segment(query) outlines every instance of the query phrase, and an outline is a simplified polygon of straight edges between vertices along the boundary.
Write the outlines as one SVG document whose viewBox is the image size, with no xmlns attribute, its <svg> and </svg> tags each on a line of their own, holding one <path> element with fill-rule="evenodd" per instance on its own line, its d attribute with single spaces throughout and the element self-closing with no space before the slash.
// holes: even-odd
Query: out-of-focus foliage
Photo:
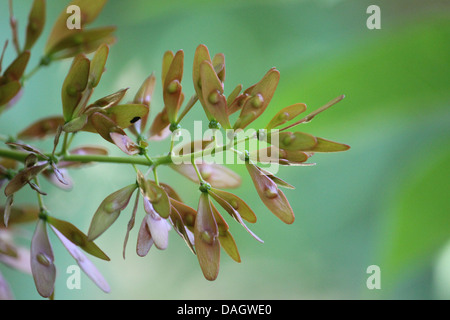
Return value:
<svg viewBox="0 0 450 320">
<path fill-rule="evenodd" d="M 282 107 L 303 101 L 311 111 L 339 94 L 346 94 L 345 100 L 304 128 L 313 135 L 330 136 L 353 146 L 350 151 L 330 157 L 315 155 L 318 166 L 282 171 L 277 175 L 296 185 L 296 191 L 285 190 L 297 219 L 293 225 L 278 224 L 278 219 L 267 212 L 249 180 L 235 194 L 247 199 L 260 221 L 252 230 L 266 241 L 263 245 L 251 240 L 245 230 L 233 233 L 243 263 L 237 264 L 224 257 L 220 267 L 225 270 L 214 283 L 206 281 L 181 241 L 171 236 L 171 253 L 163 256 L 156 250 L 144 259 L 129 256 L 125 262 L 116 248 L 122 244 L 125 229 L 113 226 L 110 233 L 96 242 L 112 259 L 108 264 L 97 264 L 111 284 L 110 298 L 253 298 L 450 298 L 438 294 L 434 285 L 444 283 L 443 273 L 435 273 L 437 261 L 449 261 L 450 256 L 442 250 L 450 239 L 449 223 L 450 201 L 448 197 L 450 130 L 449 92 L 450 8 L 446 1 L 376 1 L 381 8 L 382 30 L 366 29 L 366 8 L 373 3 L 368 1 L 161 1 L 136 0 L 132 2 L 110 1 L 95 25 L 117 25 L 117 41 L 108 59 L 107 74 L 96 94 L 98 99 L 120 88 L 133 85 L 134 93 L 145 77 L 153 71 L 159 79 L 161 57 L 166 50 L 184 49 L 187 61 L 192 61 L 196 47 L 203 42 L 213 52 L 225 52 L 227 57 L 227 84 L 242 83 L 244 88 L 259 81 L 271 67 L 276 67 L 282 76 L 268 111 L 249 126 L 265 126 Z M 94 167 L 73 176 L 79 186 L 87 184 L 89 189 L 74 191 L 68 202 L 64 190 L 49 199 L 56 217 L 72 221 L 84 231 L 88 230 L 90 217 L 105 196 L 104 185 L 109 184 L 112 192 L 129 183 L 126 177 L 106 175 L 117 166 L 104 168 Z M 52 65 L 36 74 L 19 103 L 7 113 L 8 119 L 21 119 L 31 125 L 36 118 L 58 114 L 61 110 L 60 89 L 70 65 Z M 104 294 L 82 277 L 82 290 L 67 290 L 63 265 L 72 265 L 74 260 L 55 244 L 53 249 L 63 269 L 56 281 L 56 292 L 68 298 L 103 298 Z M 16 298 L 37 298 L 30 276 L 17 273 L 1 266 L 1 272 L 8 280 Z M 381 290 L 366 289 L 367 267 L 374 264 L 381 267 Z M 190 191 L 185 185 L 192 182 L 185 180 L 173 180 L 172 186 L 185 198 L 198 198 L 196 190 Z M 0 131 L 16 134 L 24 128 L 0 117 Z M 30 4 L 15 0 L 15 16 L 25 22 Z M 0 12 L 0 34 L 10 36 L 7 10 Z M 64 9 L 64 2 L 48 5 L 47 17 L 55 17 Z M 162 110 L 163 100 L 152 100 L 152 117 Z M 168 169 L 160 174 L 167 181 L 179 177 Z M 204 116 L 198 103 L 188 119 Z M 30 192 L 17 197 L 25 201 L 36 195 Z M 44 43 L 37 42 L 34 48 L 44 53 Z M 38 56 L 30 58 L 29 67 L 39 63 Z M 236 165 L 235 170 L 244 176 L 246 168 Z M 7 51 L 4 61 L 12 61 L 12 51 Z M 163 147 L 155 146 L 154 155 L 163 152 Z M 51 28 L 45 28 L 42 37 L 48 36 Z M 189 69 L 182 78 L 192 79 Z M 225 86 L 227 97 L 234 88 Z M 162 86 L 157 84 L 155 90 L 162 93 Z M 123 212 L 123 225 L 129 219 Z M 117 268 L 125 271 L 116 277 Z"/>
</svg>

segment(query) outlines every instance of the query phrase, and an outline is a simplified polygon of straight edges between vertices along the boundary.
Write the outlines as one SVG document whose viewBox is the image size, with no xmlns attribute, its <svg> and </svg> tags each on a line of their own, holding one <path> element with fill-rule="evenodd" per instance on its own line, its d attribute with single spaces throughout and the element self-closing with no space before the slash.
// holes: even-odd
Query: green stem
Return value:
<svg viewBox="0 0 450 320">
<path fill-rule="evenodd" d="M 36 192 L 38 200 L 38 202 L 41 214 L 46 212 L 47 210 L 44 204 L 43 198 L 41 194 L 38 192 Z M 35 177 L 34 180 L 35 184 L 40 188 L 39 182 L 37 177 Z"/>
<path fill-rule="evenodd" d="M 195 160 L 193 157 L 191 162 L 194 168 L 199 180 L 200 184 L 204 183 L 205 181 L 202 176 L 195 162 Z"/>
<path fill-rule="evenodd" d="M 58 160 L 61 161 L 67 161 L 87 163 L 91 162 L 110 163 L 122 163 L 156 167 L 162 165 L 172 164 L 175 156 L 169 155 L 163 155 L 152 159 L 147 154 L 143 157 L 131 156 L 123 156 L 91 155 L 81 155 L 61 154 Z M 25 159 L 30 153 L 22 151 L 0 148 L 0 157 L 12 159 L 17 161 L 24 162 Z M 201 150 L 193 153 L 180 156 L 175 159 L 184 162 L 192 160 L 203 156 L 207 150 Z M 215 154 L 226 151 L 249 138 L 249 136 L 229 144 L 215 147 L 213 151 Z M 44 154 L 48 157 L 51 157 L 51 154 Z"/>
</svg>

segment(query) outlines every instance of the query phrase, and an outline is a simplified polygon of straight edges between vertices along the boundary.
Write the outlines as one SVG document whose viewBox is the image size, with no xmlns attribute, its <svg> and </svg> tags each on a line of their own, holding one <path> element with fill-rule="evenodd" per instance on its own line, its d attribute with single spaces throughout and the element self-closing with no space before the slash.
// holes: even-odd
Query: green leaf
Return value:
<svg viewBox="0 0 450 320">
<path fill-rule="evenodd" d="M 86 88 L 88 82 L 90 67 L 90 60 L 81 54 L 74 58 L 73 62 L 67 76 L 66 77 L 62 87 L 62 95 L 63 113 L 65 121 L 67 122 L 78 116 L 73 114 L 76 108 L 82 97 L 82 93 Z"/>
<path fill-rule="evenodd" d="M 110 261 L 110 258 L 93 242 L 89 240 L 87 236 L 76 227 L 70 223 L 62 220 L 57 219 L 53 217 L 48 217 L 47 221 L 60 232 L 70 241 L 88 253 L 94 256 L 103 260 Z"/>
<path fill-rule="evenodd" d="M 30 50 L 33 46 L 40 36 L 44 28 L 46 19 L 46 0 L 34 0 L 28 19 L 28 22 L 26 32 L 26 39 L 25 43 L 24 50 Z"/>
</svg>

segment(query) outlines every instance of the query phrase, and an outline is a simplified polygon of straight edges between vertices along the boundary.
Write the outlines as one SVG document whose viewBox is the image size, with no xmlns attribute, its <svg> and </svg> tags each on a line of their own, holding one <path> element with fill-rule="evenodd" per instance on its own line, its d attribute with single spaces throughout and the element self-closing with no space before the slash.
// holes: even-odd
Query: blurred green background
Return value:
<svg viewBox="0 0 450 320">
<path fill-rule="evenodd" d="M 450 6 L 448 1 L 347 1 L 343 0 L 299 1 L 205 1 L 199 0 L 153 1 L 143 0 L 123 1 L 111 0 L 94 25 L 117 25 L 118 42 L 111 49 L 106 72 L 95 94 L 98 98 L 128 86 L 130 99 L 146 76 L 154 70 L 159 80 L 162 54 L 167 50 L 183 49 L 185 53 L 185 74 L 183 85 L 187 98 L 194 92 L 190 81 L 193 55 L 198 44 L 206 44 L 212 54 L 224 52 L 227 66 L 226 94 L 241 82 L 245 88 L 258 81 L 274 65 L 281 72 L 281 80 L 268 112 L 254 124 L 266 124 L 279 108 L 303 101 L 311 111 L 343 93 L 347 98 L 300 129 L 319 136 L 351 145 L 350 152 L 331 154 L 317 154 L 311 159 L 318 164 L 313 167 L 281 168 L 278 175 L 297 187 L 285 192 L 296 214 L 294 225 L 285 225 L 269 212 L 260 201 L 243 167 L 232 167 L 244 177 L 242 187 L 235 192 L 247 201 L 258 215 L 258 223 L 249 227 L 266 242 L 259 244 L 240 226 L 228 219 L 242 258 L 239 265 L 222 252 L 220 275 L 214 283 L 203 278 L 196 258 L 173 231 L 167 251 L 152 249 L 146 258 L 137 257 L 134 250 L 138 224 L 133 231 L 128 246 L 126 261 L 122 259 L 122 245 L 131 208 L 123 212 L 116 223 L 97 242 L 113 260 L 108 263 L 92 259 L 111 284 L 111 294 L 103 294 L 83 273 L 81 290 L 68 290 L 66 268 L 74 262 L 55 236 L 51 235 L 58 271 L 55 298 L 66 299 L 450 299 L 450 208 L 449 191 L 450 169 L 450 67 Z M 54 216 L 70 221 L 86 232 L 93 214 L 105 196 L 134 181 L 132 166 L 103 164 L 72 172 L 76 187 L 69 194 L 44 183 L 43 188 L 50 193 L 45 202 Z M 15 134 L 38 118 L 61 113 L 60 88 L 71 61 L 65 61 L 41 70 L 27 84 L 20 102 L 0 117 L 0 134 Z M 39 299 L 31 277 L 1 266 L 0 270 L 8 280 L 17 299 Z M 199 193 L 194 184 L 167 169 L 162 169 L 160 179 L 171 184 L 191 206 L 196 207 Z M 38 63 L 53 22 L 67 4 L 63 1 L 49 1 L 47 23 L 44 33 L 33 52 L 30 68 Z M 30 1 L 15 0 L 14 6 L 22 42 Z M 381 7 L 381 30 L 368 30 L 366 8 L 372 3 Z M 366 285 L 370 264 L 381 267 L 381 290 L 369 290 Z M 9 38 L 7 1 L 0 4 L 0 43 Z M 76 137 L 76 145 L 101 143 L 114 153 L 118 151 L 91 133 Z M 152 117 L 162 108 L 161 87 L 158 83 L 152 111 Z M 35 194 L 22 190 L 15 202 L 34 202 Z M 205 118 L 198 104 L 185 123 Z M 150 153 L 156 155 L 167 151 L 167 143 L 157 142 Z M 4 66 L 13 58 L 11 45 L 5 57 Z M 33 224 L 23 232 L 33 232 Z M 143 218 L 140 210 L 137 223 Z"/>
</svg>

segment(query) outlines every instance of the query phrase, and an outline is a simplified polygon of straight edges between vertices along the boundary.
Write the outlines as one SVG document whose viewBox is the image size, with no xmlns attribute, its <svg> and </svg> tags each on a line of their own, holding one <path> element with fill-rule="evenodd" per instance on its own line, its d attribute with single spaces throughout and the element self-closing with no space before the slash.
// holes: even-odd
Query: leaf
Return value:
<svg viewBox="0 0 450 320">
<path fill-rule="evenodd" d="M 8 82 L 4 85 L 0 85 L 0 106 L 6 105 L 9 102 L 15 97 L 17 96 L 21 89 L 21 85 L 20 82 L 16 81 L 11 81 L 13 82 Z"/>
<path fill-rule="evenodd" d="M 48 117 L 37 121 L 32 124 L 22 131 L 17 135 L 18 139 L 30 140 L 39 139 L 44 139 L 48 137 L 56 134 L 59 126 L 64 125 L 64 118 L 61 116 L 55 116 L 51 117 Z"/>
<path fill-rule="evenodd" d="M 184 62 L 184 54 L 183 50 L 179 50 L 175 55 L 172 60 L 169 68 L 166 75 L 165 74 L 163 93 L 164 107 L 167 113 L 168 117 L 170 123 L 176 123 L 177 114 L 182 102 L 182 88 L 181 83 L 183 74 Z"/>
<path fill-rule="evenodd" d="M 57 219 L 53 217 L 48 217 L 47 222 L 55 228 L 69 240 L 69 241 L 78 246 L 86 252 L 98 258 L 103 260 L 110 261 L 110 258 L 93 242 L 89 240 L 87 236 L 76 227 L 70 223 L 62 220 Z"/>
<path fill-rule="evenodd" d="M 64 7 L 64 9 L 59 16 L 54 25 L 52 29 L 45 48 L 45 53 L 47 54 L 52 51 L 54 45 L 69 36 L 80 32 L 80 30 L 67 28 L 67 20 L 70 15 L 66 11 L 68 7 Z M 102 10 L 107 1 L 108 0 L 100 0 L 96 1 L 86 0 L 74 0 L 68 5 L 75 5 L 79 7 L 82 14 L 81 26 L 82 28 L 91 23 L 95 20 Z"/>
<path fill-rule="evenodd" d="M 283 192 L 279 190 L 275 182 L 261 172 L 259 168 L 253 164 L 247 161 L 246 166 L 249 173 L 259 196 L 267 208 L 281 220 L 288 224 L 292 224 L 295 219 L 293 211 L 290 205 Z"/>
<path fill-rule="evenodd" d="M 53 294 L 56 275 L 56 269 L 54 265 L 54 257 L 52 248 L 48 238 L 47 230 L 45 221 L 39 219 L 31 242 L 31 267 L 32 273 L 38 293 L 45 298 L 49 297 Z"/>
<path fill-rule="evenodd" d="M 88 239 L 92 241 L 99 237 L 102 234 L 113 224 L 120 214 L 120 212 L 126 208 L 134 191 L 136 190 L 137 186 L 136 184 L 131 184 L 111 194 L 104 199 L 95 213 L 91 222 L 88 233 Z"/>
<path fill-rule="evenodd" d="M 265 75 L 253 88 L 250 93 L 250 97 L 245 101 L 238 119 L 232 128 L 236 129 L 243 129 L 247 126 L 262 114 L 265 110 L 269 104 L 274 94 L 279 81 L 280 77 L 279 71 L 272 67 Z"/>
<path fill-rule="evenodd" d="M 100 80 L 105 68 L 106 63 L 109 53 L 109 49 L 108 45 L 104 44 L 102 44 L 97 50 L 91 62 L 90 66 L 90 70 L 89 81 L 90 87 L 95 88 L 99 84 Z"/>
<path fill-rule="evenodd" d="M 213 186 L 213 187 L 222 189 L 225 188 L 238 188 L 241 184 L 241 180 L 240 176 L 228 168 L 224 166 L 217 164 L 213 163 L 211 164 L 204 163 L 200 164 L 196 164 L 204 180 Z M 194 168 L 192 164 L 184 163 L 179 164 L 172 164 L 168 166 L 173 169 L 195 183 L 199 183 L 198 177 Z"/>
<path fill-rule="evenodd" d="M 4 78 L 9 82 L 16 81 L 20 81 L 28 64 L 30 56 L 30 52 L 28 51 L 24 51 L 17 57 L 5 71 L 3 75 Z"/>
<path fill-rule="evenodd" d="M 297 103 L 282 109 L 276 114 L 268 124 L 266 127 L 267 130 L 277 127 L 295 118 L 306 110 L 306 105 L 302 103 Z"/>
<path fill-rule="evenodd" d="M 46 0 L 34 0 L 28 19 L 28 22 L 26 30 L 26 39 L 24 47 L 24 50 L 30 50 L 41 35 L 45 25 L 46 17 Z"/>
<path fill-rule="evenodd" d="M 195 245 L 198 260 L 204 276 L 206 279 L 211 281 L 216 279 L 219 271 L 220 257 L 220 245 L 218 237 L 219 235 L 218 229 L 212 210 L 208 195 L 207 193 L 202 193 L 200 197 L 194 231 Z"/>
<path fill-rule="evenodd" d="M 233 209 L 239 213 L 242 218 L 251 223 L 255 223 L 257 221 L 257 217 L 253 211 L 242 199 L 235 195 L 231 193 L 213 188 L 209 192 L 216 201 L 220 201 L 222 199 L 228 203 Z M 227 210 L 228 206 L 223 208 Z M 233 215 L 233 212 L 230 212 L 230 215 Z"/>
<path fill-rule="evenodd" d="M 62 93 L 63 113 L 65 121 L 67 122 L 73 119 L 78 116 L 73 114 L 76 108 L 82 97 L 82 93 L 86 88 L 88 82 L 90 67 L 90 61 L 82 54 L 81 54 L 74 58 L 73 62 L 67 76 L 66 77 L 62 87 Z"/>
<path fill-rule="evenodd" d="M 222 83 L 218 77 L 211 63 L 207 61 L 203 61 L 200 65 L 200 73 L 202 88 L 203 100 L 203 107 L 207 110 L 208 120 L 217 120 L 225 130 L 231 128 L 228 117 L 226 98 L 223 94 L 223 87 Z"/>
<path fill-rule="evenodd" d="M 86 274 L 100 289 L 106 293 L 110 293 L 110 287 L 105 279 L 95 266 L 79 249 L 75 244 L 65 237 L 65 235 L 56 228 L 52 226 L 52 229 L 63 244 L 64 246 L 70 254 L 77 262 L 80 267 Z"/>
</svg>

